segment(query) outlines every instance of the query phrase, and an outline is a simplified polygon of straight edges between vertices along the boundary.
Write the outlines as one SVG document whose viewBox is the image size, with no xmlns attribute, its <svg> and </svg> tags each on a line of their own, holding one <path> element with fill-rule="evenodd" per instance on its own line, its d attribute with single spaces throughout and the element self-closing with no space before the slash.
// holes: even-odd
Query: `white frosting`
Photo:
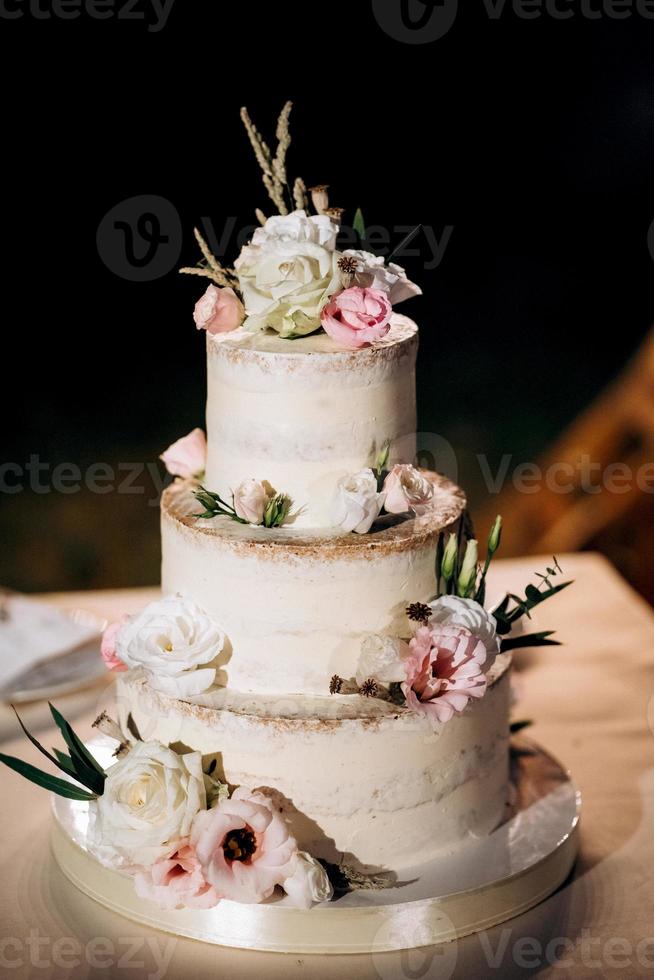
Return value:
<svg viewBox="0 0 654 980">
<path fill-rule="evenodd" d="M 118 706 L 123 723 L 130 713 L 143 737 L 186 746 L 218 759 L 218 775 L 232 784 L 275 789 L 301 847 L 313 854 L 337 862 L 343 854 L 361 865 L 399 870 L 423 863 L 471 838 L 490 832 L 502 817 L 508 794 L 508 755 L 509 671 L 506 657 L 501 657 L 493 670 L 494 681 L 483 699 L 470 703 L 463 714 L 433 732 L 424 718 L 397 707 L 388 713 L 388 704 L 358 698 L 334 699 L 332 716 L 321 717 L 312 704 L 306 704 L 307 717 L 286 717 L 284 701 L 277 703 L 278 718 L 224 708 L 206 708 L 158 695 L 133 673 L 118 676 Z M 333 717 L 344 701 L 366 708 L 366 717 Z M 370 716 L 370 707 L 380 708 L 376 716 Z"/>
<path fill-rule="evenodd" d="M 207 337 L 208 375 L 207 425 L 208 453 L 205 484 L 229 501 L 232 490 L 246 478 L 264 479 L 294 499 L 298 527 L 330 527 L 332 503 L 338 481 L 346 475 L 371 465 L 386 440 L 392 440 L 392 461 L 412 461 L 415 451 L 415 362 L 417 347 L 417 326 L 405 317 L 394 315 L 390 332 L 382 341 L 361 350 L 340 349 L 327 335 L 319 333 L 289 341 L 274 334 L 237 331 Z"/>
<path fill-rule="evenodd" d="M 410 626 L 405 613 L 407 603 L 431 599 L 435 589 L 435 548 L 439 530 L 454 521 L 462 511 L 465 499 L 449 485 L 441 482 L 436 496 L 442 503 L 437 515 L 406 522 L 378 533 L 321 538 L 283 529 L 276 531 L 239 525 L 225 518 L 197 522 L 187 515 L 198 511 L 184 484 L 177 484 L 164 495 L 162 510 L 162 591 L 189 595 L 218 623 L 228 638 L 219 661 L 218 683 L 240 692 L 326 695 L 332 674 L 349 678 L 355 675 L 363 637 L 369 633 L 407 634 Z"/>
</svg>

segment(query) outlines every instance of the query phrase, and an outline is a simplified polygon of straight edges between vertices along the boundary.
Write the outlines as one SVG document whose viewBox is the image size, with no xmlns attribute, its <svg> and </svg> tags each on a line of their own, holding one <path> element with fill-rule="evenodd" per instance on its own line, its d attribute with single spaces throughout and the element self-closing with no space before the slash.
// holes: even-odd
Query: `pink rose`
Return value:
<svg viewBox="0 0 654 980">
<path fill-rule="evenodd" d="M 435 624 L 419 628 L 409 644 L 409 656 L 405 662 L 406 681 L 402 685 L 408 708 L 444 723 L 462 712 L 471 698 L 481 698 L 486 691 L 487 679 L 481 668 L 487 657 L 485 644 L 464 627 Z"/>
<path fill-rule="evenodd" d="M 140 897 L 150 900 L 162 908 L 169 909 L 183 908 L 206 909 L 214 907 L 219 902 L 220 897 L 212 886 L 205 879 L 199 862 L 192 846 L 186 840 L 176 843 L 174 851 L 169 856 L 159 860 L 136 875 L 134 881 L 136 893 Z"/>
<path fill-rule="evenodd" d="M 193 314 L 197 329 L 204 329 L 209 333 L 214 334 L 236 330 L 242 323 L 245 316 L 245 311 L 241 301 L 233 289 L 229 287 L 219 288 L 214 285 L 209 285 L 205 293 L 196 303 Z"/>
<path fill-rule="evenodd" d="M 128 668 L 125 664 L 118 656 L 116 650 L 116 641 L 119 633 L 123 626 L 127 621 L 129 617 L 125 616 L 119 620 L 109 625 L 104 632 L 101 643 L 101 655 L 107 668 L 114 671 L 119 672 L 126 671 Z"/>
<path fill-rule="evenodd" d="M 234 901 L 246 903 L 259 903 L 271 895 L 276 885 L 280 885 L 293 874 L 297 845 L 284 819 L 265 796 L 240 787 L 229 799 L 223 799 L 210 810 L 199 812 L 194 819 L 191 834 L 191 840 L 206 879 L 221 896 Z"/>
<path fill-rule="evenodd" d="M 206 437 L 202 429 L 196 428 L 186 436 L 181 438 L 171 445 L 160 457 L 169 473 L 173 475 L 188 478 L 199 475 L 204 471 L 206 463 L 207 447 Z"/>
<path fill-rule="evenodd" d="M 356 348 L 362 347 L 380 339 L 389 331 L 392 308 L 386 293 L 374 288 L 364 288 L 355 286 L 347 289 L 336 295 L 321 310 L 321 323 L 326 332 L 336 341 L 347 347 Z"/>
<path fill-rule="evenodd" d="M 410 510 L 419 516 L 424 514 L 431 508 L 434 492 L 434 486 L 430 480 L 414 466 L 407 464 L 396 464 L 385 478 L 383 489 L 385 496 L 384 507 L 387 512 L 393 514 L 405 513 Z"/>
</svg>

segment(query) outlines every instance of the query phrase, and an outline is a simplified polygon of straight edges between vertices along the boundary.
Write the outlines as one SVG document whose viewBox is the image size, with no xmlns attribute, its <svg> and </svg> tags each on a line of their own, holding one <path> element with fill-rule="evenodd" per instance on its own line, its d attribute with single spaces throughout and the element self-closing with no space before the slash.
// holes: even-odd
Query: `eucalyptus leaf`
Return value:
<svg viewBox="0 0 654 980">
<path fill-rule="evenodd" d="M 35 784 L 65 798 L 81 801 L 91 801 L 97 799 L 95 795 L 86 792 L 61 778 L 50 775 L 27 763 L 17 758 L 0 753 L 0 761 L 13 770 Z"/>
<path fill-rule="evenodd" d="M 548 639 L 554 634 L 554 631 L 544 631 L 535 633 L 527 634 L 514 637 L 506 637 L 501 642 L 501 652 L 503 653 L 513 649 L 549 646 L 561 646 L 560 641 Z"/>
<path fill-rule="evenodd" d="M 102 795 L 106 773 L 88 751 L 67 721 L 53 705 L 49 703 L 52 715 L 70 751 L 72 761 L 78 774 L 77 779 L 98 795 Z"/>
</svg>

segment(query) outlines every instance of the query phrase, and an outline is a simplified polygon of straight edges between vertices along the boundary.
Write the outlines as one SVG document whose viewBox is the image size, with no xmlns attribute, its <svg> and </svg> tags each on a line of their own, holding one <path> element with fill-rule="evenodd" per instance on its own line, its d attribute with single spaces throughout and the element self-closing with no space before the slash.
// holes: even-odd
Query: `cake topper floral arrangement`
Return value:
<svg viewBox="0 0 654 980">
<path fill-rule="evenodd" d="M 381 340 L 390 330 L 392 309 L 397 303 L 421 293 L 420 288 L 408 280 L 403 267 L 372 252 L 361 211 L 357 211 L 352 224 L 358 247 L 339 250 L 337 242 L 344 208 L 330 206 L 327 184 L 308 188 L 298 176 L 290 187 L 286 159 L 291 140 L 289 124 L 292 103 L 287 101 L 279 117 L 276 132 L 277 145 L 274 154 L 243 107 L 241 117 L 262 174 L 263 184 L 276 212 L 269 217 L 257 207 L 255 214 L 260 224 L 231 267 L 222 266 L 196 228 L 195 235 L 203 257 L 197 266 L 180 269 L 182 273 L 208 278 L 212 282 L 196 304 L 194 314 L 197 327 L 213 334 L 229 332 L 241 327 L 251 331 L 275 330 L 282 338 L 293 339 L 323 329 L 341 348 L 359 348 Z M 396 252 L 417 233 L 418 227 L 396 248 Z"/>
<path fill-rule="evenodd" d="M 555 557 L 544 573 L 537 573 L 539 584 L 527 584 L 524 597 L 508 593 L 492 610 L 485 609 L 487 573 L 501 540 L 502 519 L 498 516 L 489 534 L 485 562 L 479 565 L 477 540 L 465 533 L 468 520 L 461 520 L 459 533 L 450 533 L 447 541 L 440 534 L 436 560 L 437 594 L 428 602 L 412 602 L 406 609 L 407 618 L 413 629 L 412 636 L 370 635 L 364 639 L 355 678 L 346 679 L 334 674 L 329 685 L 330 694 L 359 695 L 391 701 L 425 717 L 436 727 L 462 713 L 472 699 L 481 699 L 487 691 L 490 674 L 497 656 L 517 648 L 560 645 L 551 631 L 520 633 L 523 617 L 530 618 L 531 610 L 567 587 L 571 582 L 552 583 L 562 571 Z"/>
</svg>

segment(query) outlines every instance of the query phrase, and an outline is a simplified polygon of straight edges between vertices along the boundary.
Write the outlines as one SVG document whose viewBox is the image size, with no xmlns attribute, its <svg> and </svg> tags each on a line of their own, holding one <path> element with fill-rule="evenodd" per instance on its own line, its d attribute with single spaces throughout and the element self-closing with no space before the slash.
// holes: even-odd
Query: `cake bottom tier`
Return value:
<svg viewBox="0 0 654 980">
<path fill-rule="evenodd" d="M 336 698 L 330 701 L 295 703 L 294 709 L 273 715 L 274 705 L 219 707 L 176 700 L 155 692 L 139 674 L 131 671 L 118 679 L 117 702 L 122 725 L 131 718 L 143 740 L 158 740 L 179 750 L 192 749 L 217 762 L 215 775 L 232 785 L 267 790 L 284 813 L 301 848 L 333 862 L 344 860 L 362 869 L 402 870 L 451 851 L 466 840 L 489 833 L 502 819 L 508 799 L 509 664 L 501 657 L 495 665 L 487 694 L 434 733 L 425 718 L 387 703 Z"/>
</svg>

